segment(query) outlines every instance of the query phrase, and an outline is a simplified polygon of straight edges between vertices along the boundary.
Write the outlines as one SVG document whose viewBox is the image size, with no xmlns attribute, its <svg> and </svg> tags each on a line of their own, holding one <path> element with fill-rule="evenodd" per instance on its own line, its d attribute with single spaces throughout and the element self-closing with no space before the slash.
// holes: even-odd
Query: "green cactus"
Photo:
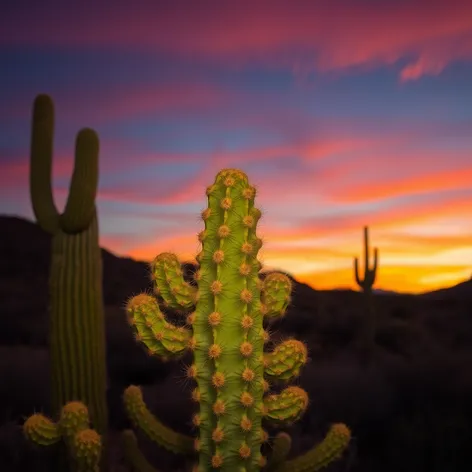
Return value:
<svg viewBox="0 0 472 472">
<path fill-rule="evenodd" d="M 274 472 L 310 472 L 317 471 L 329 465 L 334 461 L 340 458 L 349 444 L 351 437 L 350 430 L 342 423 L 332 425 L 323 441 L 304 454 L 292 460 L 286 460 L 284 459 L 288 454 L 290 447 L 290 443 L 285 436 L 289 436 L 284 433 L 279 433 L 274 442 L 274 454 L 278 460 L 276 463 L 281 465 L 273 467 Z"/>
<path fill-rule="evenodd" d="M 53 235 L 50 277 L 50 351 L 53 415 L 58 416 L 62 406 L 71 401 L 80 401 L 87 405 L 93 427 L 103 438 L 107 428 L 105 337 L 104 324 L 104 312 L 102 296 L 102 269 L 101 255 L 98 239 L 98 226 L 95 202 L 98 180 L 98 162 L 99 144 L 97 134 L 92 129 L 83 129 L 78 133 L 76 141 L 75 164 L 68 199 L 63 213 L 59 214 L 54 204 L 51 181 L 54 117 L 53 101 L 46 95 L 38 95 L 34 101 L 31 145 L 30 190 L 32 205 L 37 221 L 42 228 Z"/>
<path fill-rule="evenodd" d="M 86 406 L 80 402 L 69 402 L 62 409 L 59 421 L 57 424 L 45 416 L 39 413 L 30 416 L 25 422 L 23 426 L 23 430 L 26 438 L 36 445 L 43 446 L 49 446 L 58 443 L 63 439 L 72 460 L 71 468 L 76 472 L 99 472 L 99 464 L 101 455 L 102 443 L 100 435 L 94 430 L 90 428 L 89 414 Z"/>
<path fill-rule="evenodd" d="M 260 471 L 268 461 L 261 453 L 261 444 L 269 439 L 262 427 L 263 418 L 273 424 L 290 424 L 302 415 L 309 403 L 305 390 L 295 386 L 287 387 L 278 393 L 270 393 L 268 380 L 286 382 L 296 377 L 307 360 L 307 348 L 300 340 L 288 339 L 266 354 L 263 349 L 269 337 L 263 326 L 264 317 L 267 321 L 284 315 L 290 300 L 291 280 L 281 273 L 269 273 L 262 282 L 257 274 L 262 267 L 256 256 L 263 243 L 256 235 L 256 227 L 262 213 L 254 207 L 255 188 L 250 185 L 245 174 L 237 169 L 226 169 L 218 173 L 214 184 L 207 188 L 208 206 L 201 214 L 206 228 L 198 235 L 203 250 L 196 256 L 200 266 L 195 275 L 198 289 L 184 280 L 181 267 L 176 255 L 169 253 L 159 254 L 151 265 L 152 277 L 156 284 L 156 293 L 164 306 L 188 313 L 186 327 L 178 327 L 168 322 L 160 310 L 158 301 L 148 293 L 134 296 L 127 304 L 128 319 L 138 341 L 143 342 L 149 352 L 165 359 L 177 359 L 188 349 L 192 351 L 194 362 L 187 368 L 187 377 L 197 382 L 191 398 L 199 405 L 199 411 L 193 417 L 193 423 L 199 433 L 195 439 L 171 431 L 152 416 L 144 404 L 140 388 L 132 386 L 125 391 L 124 403 L 132 422 L 139 427 L 154 441 L 173 452 L 192 454 L 192 446 L 200 455 L 194 472 L 205 472 L 213 470 L 247 472 Z M 305 467 L 314 454 L 302 456 L 298 463 L 301 471 L 315 471 L 328 460 L 329 452 L 336 448 L 330 435 L 325 439 L 330 446 L 317 453 L 323 455 L 325 461 L 314 462 L 312 468 Z"/>
<path fill-rule="evenodd" d="M 364 276 L 362 279 L 360 275 L 358 257 L 354 258 L 354 268 L 355 278 L 357 283 L 363 292 L 365 305 L 365 312 L 366 316 L 363 323 L 360 341 L 360 345 L 362 356 L 364 361 L 369 362 L 372 356 L 375 344 L 376 321 L 375 316 L 375 311 L 373 303 L 372 288 L 375 282 L 378 263 L 378 249 L 374 247 L 373 256 L 374 254 L 373 264 L 370 268 L 369 257 L 369 241 L 368 226 L 364 227 Z"/>
<path fill-rule="evenodd" d="M 158 470 L 151 465 L 144 456 L 141 452 L 138 445 L 136 436 L 133 431 L 128 429 L 123 431 L 121 435 L 121 440 L 123 451 L 123 455 L 126 462 L 128 466 L 132 472 L 158 472 Z"/>
</svg>

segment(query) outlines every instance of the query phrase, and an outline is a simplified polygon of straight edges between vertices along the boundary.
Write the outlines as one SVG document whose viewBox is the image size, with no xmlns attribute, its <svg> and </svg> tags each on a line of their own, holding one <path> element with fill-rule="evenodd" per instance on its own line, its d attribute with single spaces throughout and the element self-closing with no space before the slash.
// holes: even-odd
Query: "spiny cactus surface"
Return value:
<svg viewBox="0 0 472 472">
<path fill-rule="evenodd" d="M 189 453 L 191 442 L 199 456 L 194 472 L 222 471 L 257 472 L 267 465 L 267 459 L 261 453 L 261 444 L 269 439 L 262 425 L 263 419 L 278 425 L 290 424 L 300 418 L 308 404 L 308 396 L 301 387 L 289 386 L 278 392 L 270 392 L 270 383 L 287 382 L 296 377 L 307 360 L 307 350 L 304 344 L 294 339 L 285 340 L 270 352 L 264 352 L 264 344 L 270 339 L 263 323 L 284 315 L 290 301 L 291 281 L 285 274 L 269 273 L 262 282 L 258 275 L 261 265 L 256 256 L 263 243 L 255 232 L 262 213 L 254 205 L 256 191 L 244 173 L 236 169 L 225 169 L 218 173 L 214 184 L 207 188 L 208 206 L 201 214 L 206 228 L 198 235 L 203 248 L 197 256 L 199 268 L 195 275 L 198 289 L 184 280 L 180 262 L 175 254 L 164 253 L 157 256 L 150 267 L 156 286 L 156 293 L 162 305 L 187 313 L 187 326 L 179 327 L 171 324 L 160 310 L 158 300 L 149 294 L 139 294 L 127 303 L 128 320 L 138 341 L 144 343 L 150 353 L 165 359 L 177 358 L 189 349 L 193 354 L 193 362 L 187 369 L 187 377 L 195 382 L 192 398 L 198 408 L 192 420 L 197 432 L 195 439 L 169 432 L 146 408 L 139 387 L 130 386 L 124 393 L 125 406 L 134 424 L 140 427 L 155 441 L 174 452 Z M 302 468 L 307 460 L 303 456 L 299 471 L 319 470 L 320 461 L 310 469 Z M 333 438 L 328 435 L 325 446 L 333 444 Z"/>
</svg>

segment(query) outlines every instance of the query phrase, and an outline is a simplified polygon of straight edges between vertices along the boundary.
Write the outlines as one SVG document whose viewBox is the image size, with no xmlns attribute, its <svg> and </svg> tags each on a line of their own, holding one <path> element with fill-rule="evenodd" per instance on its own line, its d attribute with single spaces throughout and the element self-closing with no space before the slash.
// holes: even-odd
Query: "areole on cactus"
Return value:
<svg viewBox="0 0 472 472">
<path fill-rule="evenodd" d="M 199 407 L 192 420 L 198 433 L 194 439 L 170 430 L 149 412 L 144 402 L 139 387 L 131 386 L 124 393 L 125 406 L 133 423 L 142 428 L 149 437 L 173 452 L 191 454 L 193 446 L 199 457 L 194 472 L 205 472 L 214 470 L 248 472 L 259 471 L 265 467 L 270 470 L 316 471 L 339 456 L 349 443 L 350 433 L 346 425 L 334 425 L 322 443 L 301 457 L 285 462 L 290 445 L 284 440 L 289 435 L 282 433 L 275 440 L 273 457 L 268 459 L 261 454 L 261 445 L 270 438 L 262 426 L 263 419 L 275 425 L 287 425 L 299 419 L 308 406 L 308 395 L 301 387 L 289 386 L 278 392 L 270 392 L 270 382 L 287 382 L 298 376 L 301 368 L 307 361 L 307 347 L 296 339 L 286 339 L 270 352 L 264 352 L 264 344 L 270 339 L 263 323 L 284 315 L 290 300 L 292 285 L 290 278 L 280 273 L 270 273 L 261 281 L 258 274 L 262 264 L 256 258 L 262 242 L 255 232 L 262 213 L 254 205 L 256 191 L 242 171 L 235 169 L 224 169 L 218 173 L 214 184 L 207 188 L 208 206 L 201 214 L 205 228 L 198 236 L 203 248 L 197 256 L 199 268 L 195 274 L 198 289 L 184 280 L 181 265 L 176 255 L 169 253 L 159 254 L 150 265 L 156 293 L 163 306 L 187 312 L 187 326 L 175 326 L 165 318 L 155 297 L 148 294 L 139 294 L 127 302 L 127 315 L 137 340 L 143 342 L 150 353 L 165 359 L 179 358 L 187 349 L 193 352 L 193 362 L 187 370 L 187 376 L 196 383 L 191 398 Z M 129 450 L 136 451 L 133 443 L 129 436 Z M 144 461 L 134 452 L 136 461 Z M 283 451 L 276 450 L 278 443 Z"/>
</svg>

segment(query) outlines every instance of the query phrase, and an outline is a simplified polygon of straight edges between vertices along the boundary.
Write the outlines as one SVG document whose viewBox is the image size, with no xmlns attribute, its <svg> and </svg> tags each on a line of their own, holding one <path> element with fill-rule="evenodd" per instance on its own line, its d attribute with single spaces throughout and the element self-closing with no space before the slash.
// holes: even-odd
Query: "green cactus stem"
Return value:
<svg viewBox="0 0 472 472">
<path fill-rule="evenodd" d="M 41 446 L 51 446 L 63 440 L 71 457 L 71 468 L 76 472 L 99 472 L 99 466 L 102 448 L 102 443 L 100 435 L 94 430 L 89 427 L 90 423 L 88 409 L 82 402 L 69 402 L 62 409 L 59 422 L 55 423 L 50 419 L 43 415 L 38 413 L 31 416 L 26 420 L 23 426 L 23 430 L 26 438 L 34 444 Z"/>
<path fill-rule="evenodd" d="M 340 423 L 332 425 L 323 441 L 304 454 L 294 459 L 283 462 L 281 466 L 275 469 L 276 472 L 317 472 L 326 467 L 336 460 L 340 458 L 348 446 L 351 438 L 350 430 L 343 424 Z"/>
<path fill-rule="evenodd" d="M 363 292 L 364 296 L 365 310 L 365 318 L 362 324 L 362 329 L 360 337 L 360 342 L 361 354 L 363 361 L 368 362 L 371 360 L 375 344 L 375 339 L 376 325 L 374 304 L 373 303 L 372 288 L 375 282 L 378 263 L 378 249 L 374 247 L 373 254 L 373 263 L 372 267 L 370 266 L 369 237 L 367 225 L 364 229 L 364 277 L 360 276 L 359 262 L 357 256 L 354 260 L 354 268 L 355 280 Z"/>
<path fill-rule="evenodd" d="M 30 185 L 32 206 L 39 225 L 53 235 L 52 263 L 50 277 L 51 304 L 50 309 L 50 342 L 52 370 L 53 402 L 55 412 L 59 413 L 61 407 L 69 401 L 76 400 L 83 401 L 89 409 L 93 425 L 101 434 L 105 433 L 107 425 L 106 393 L 106 376 L 101 255 L 98 243 L 98 226 L 95 203 L 98 179 L 98 159 L 99 145 L 97 136 L 92 129 L 84 129 L 79 132 L 76 142 L 75 164 L 68 197 L 64 212 L 59 214 L 53 201 L 51 175 L 53 142 L 54 113 L 52 100 L 46 95 L 39 95 L 34 102 L 31 148 Z"/>
<path fill-rule="evenodd" d="M 104 439 L 107 428 L 105 335 L 104 324 L 104 311 L 102 295 L 102 268 L 101 253 L 98 241 L 98 225 L 95 198 L 97 192 L 99 143 L 96 133 L 90 129 L 83 129 L 77 134 L 74 169 L 64 213 L 59 213 L 54 203 L 51 178 L 53 145 L 54 113 L 53 102 L 48 95 L 38 95 L 35 100 L 33 110 L 30 169 L 30 193 L 33 210 L 39 225 L 53 236 L 49 285 L 50 289 L 50 327 L 49 338 L 51 371 L 53 416 L 58 416 L 63 405 L 71 401 L 80 401 L 87 405 L 93 427 Z"/>
<path fill-rule="evenodd" d="M 135 433 L 131 430 L 124 430 L 121 435 L 121 440 L 123 451 L 123 456 L 126 463 L 132 472 L 158 472 L 158 470 L 151 465 L 140 451 Z"/>
<path fill-rule="evenodd" d="M 129 386 L 124 393 L 124 404 L 127 413 L 134 425 L 140 427 L 147 436 L 152 440 L 160 444 L 168 450 L 174 453 L 191 454 L 194 452 L 194 439 L 179 433 L 175 432 L 161 423 L 147 408 L 143 400 L 141 389 L 136 386 Z"/>
<path fill-rule="evenodd" d="M 128 319 L 137 339 L 143 342 L 149 352 L 165 359 L 177 358 L 187 350 L 193 352 L 193 362 L 187 369 L 187 377 L 196 383 L 191 398 L 199 407 L 192 420 L 198 433 L 194 440 L 171 431 L 152 416 L 144 404 L 140 390 L 131 385 L 124 394 L 125 406 L 132 421 L 157 443 L 174 452 L 189 454 L 191 441 L 199 457 L 193 472 L 222 471 L 259 472 L 268 462 L 261 452 L 261 443 L 268 441 L 268 434 L 262 427 L 262 420 L 286 426 L 301 417 L 308 405 L 308 396 L 301 387 L 290 386 L 277 393 L 270 393 L 268 381 L 285 382 L 296 377 L 307 360 L 306 345 L 294 339 L 285 340 L 270 352 L 264 353 L 264 346 L 269 336 L 263 323 L 284 315 L 289 304 L 292 285 L 290 278 L 281 273 L 270 273 L 262 282 L 259 278 L 261 264 L 256 257 L 263 241 L 255 234 L 261 213 L 254 205 L 256 191 L 244 173 L 236 169 L 226 169 L 219 172 L 213 185 L 207 188 L 208 206 L 202 213 L 205 228 L 198 236 L 203 248 L 197 256 L 199 268 L 195 275 L 198 289 L 184 281 L 181 266 L 176 255 L 169 253 L 159 254 L 151 265 L 152 277 L 156 285 L 155 291 L 163 306 L 172 308 L 186 314 L 187 326 L 178 328 L 168 321 L 160 311 L 158 301 L 146 293 L 130 299 L 126 308 Z M 280 453 L 279 463 L 285 455 Z"/>
</svg>

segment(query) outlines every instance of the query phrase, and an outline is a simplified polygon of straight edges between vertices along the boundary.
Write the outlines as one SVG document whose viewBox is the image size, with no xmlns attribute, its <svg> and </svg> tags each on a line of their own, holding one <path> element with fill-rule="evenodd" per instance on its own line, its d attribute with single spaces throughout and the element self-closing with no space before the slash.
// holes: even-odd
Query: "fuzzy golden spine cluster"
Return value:
<svg viewBox="0 0 472 472">
<path fill-rule="evenodd" d="M 289 424 L 298 419 L 308 407 L 308 395 L 299 387 L 288 387 L 277 393 L 270 393 L 267 379 L 287 382 L 296 377 L 307 360 L 307 347 L 296 339 L 287 339 L 270 352 L 264 353 L 264 343 L 269 339 L 262 323 L 284 315 L 290 301 L 291 281 L 285 274 L 271 272 L 262 282 L 258 275 L 261 265 L 256 256 L 263 242 L 257 237 L 256 228 L 262 213 L 253 206 L 256 192 L 243 172 L 235 169 L 225 169 L 218 173 L 214 184 L 207 188 L 208 206 L 201 214 L 206 228 L 198 235 L 203 248 L 196 258 L 200 266 L 195 275 L 198 289 L 184 281 L 180 264 L 176 255 L 169 253 L 160 254 L 152 263 L 152 272 L 156 285 L 156 292 L 164 306 L 188 312 L 187 327 L 177 327 L 168 322 L 160 311 L 158 301 L 150 295 L 140 294 L 129 301 L 127 307 L 128 318 L 138 340 L 142 341 L 151 353 L 168 359 L 179 356 L 188 348 L 193 352 L 194 362 L 187 368 L 187 376 L 197 383 L 191 398 L 200 406 L 192 421 L 199 432 L 193 444 L 200 457 L 194 471 L 203 472 L 215 470 L 225 471 L 256 472 L 264 467 L 268 461 L 261 454 L 261 444 L 269 439 L 262 427 L 263 417 L 274 424 Z M 125 406 L 134 424 L 141 427 L 155 441 L 175 452 L 188 453 L 188 437 L 166 433 L 166 428 L 154 419 L 144 404 L 139 388 L 132 386 L 125 391 Z"/>
</svg>

